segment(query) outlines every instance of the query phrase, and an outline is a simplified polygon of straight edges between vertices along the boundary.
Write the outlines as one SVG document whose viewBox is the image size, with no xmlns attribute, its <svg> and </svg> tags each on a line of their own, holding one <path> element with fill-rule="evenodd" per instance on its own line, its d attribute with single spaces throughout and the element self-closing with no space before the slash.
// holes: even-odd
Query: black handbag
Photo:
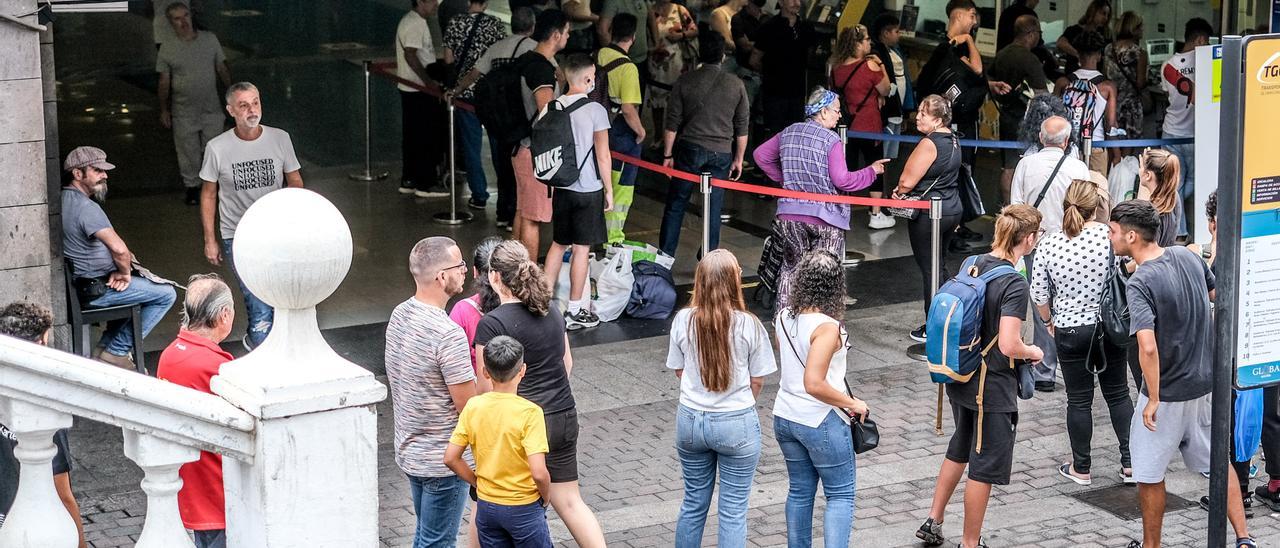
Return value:
<svg viewBox="0 0 1280 548">
<path fill-rule="evenodd" d="M 860 417 L 847 412 L 839 407 L 835 409 L 850 418 L 850 426 L 853 450 L 855 454 L 860 454 L 877 447 L 880 439 L 878 427 L 874 421 L 869 418 L 869 409 L 866 417 Z M 785 323 L 781 323 L 783 334 L 797 359 L 804 366 L 805 360 L 797 351 L 790 335 L 786 330 Z M 846 393 L 852 398 L 852 390 L 846 379 L 842 379 L 846 387 Z"/>
<path fill-rule="evenodd" d="M 1130 334 L 1130 315 L 1127 303 L 1127 283 L 1118 265 L 1112 248 L 1109 252 L 1108 275 L 1103 285 L 1099 308 L 1100 322 L 1104 337 L 1113 344 L 1123 347 L 1129 344 Z"/>
<path fill-rule="evenodd" d="M 961 222 L 969 222 L 987 214 L 980 194 L 971 173 L 971 167 L 962 164 L 960 171 L 957 175 L 958 195 L 962 204 L 962 211 Z"/>
</svg>

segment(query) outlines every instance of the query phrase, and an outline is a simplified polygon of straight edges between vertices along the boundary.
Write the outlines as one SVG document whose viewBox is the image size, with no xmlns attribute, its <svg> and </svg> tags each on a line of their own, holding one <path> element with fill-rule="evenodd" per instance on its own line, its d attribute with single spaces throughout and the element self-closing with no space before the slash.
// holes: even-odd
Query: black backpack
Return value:
<svg viewBox="0 0 1280 548">
<path fill-rule="evenodd" d="M 559 188 L 571 186 L 579 180 L 581 170 L 594 155 L 594 144 L 586 156 L 580 163 L 576 155 L 576 144 L 571 116 L 574 111 L 588 105 L 593 101 L 587 97 L 583 97 L 566 107 L 556 99 L 547 104 L 545 112 L 533 122 L 530 140 L 530 151 L 532 158 L 535 178 L 550 187 Z"/>
<path fill-rule="evenodd" d="M 610 44 L 607 48 L 617 51 L 622 56 L 602 66 L 598 63 L 599 55 L 597 51 L 596 77 L 594 90 L 587 94 L 590 99 L 602 105 L 611 113 L 616 113 L 621 105 L 613 102 L 609 95 L 609 74 L 615 69 L 632 62 L 625 51 L 615 45 Z"/>
<path fill-rule="evenodd" d="M 937 94 L 949 100 L 952 106 L 953 118 L 959 121 L 976 120 L 979 112 L 987 98 L 988 88 L 984 77 L 975 73 L 957 54 L 949 41 L 944 41 L 937 46 L 929 59 L 921 70 L 918 80 L 919 96 Z"/>
<path fill-rule="evenodd" d="M 530 117 L 526 114 L 522 92 L 522 76 L 524 68 L 531 62 L 537 61 L 528 56 L 533 55 L 542 56 L 536 52 L 530 51 L 519 57 L 496 66 L 474 86 L 474 100 L 477 116 L 491 136 L 500 142 L 513 143 L 530 136 Z"/>
<path fill-rule="evenodd" d="M 675 309 L 677 294 L 670 270 L 654 262 L 642 260 L 633 264 L 634 286 L 625 312 L 629 317 L 640 319 L 667 319 Z"/>
</svg>

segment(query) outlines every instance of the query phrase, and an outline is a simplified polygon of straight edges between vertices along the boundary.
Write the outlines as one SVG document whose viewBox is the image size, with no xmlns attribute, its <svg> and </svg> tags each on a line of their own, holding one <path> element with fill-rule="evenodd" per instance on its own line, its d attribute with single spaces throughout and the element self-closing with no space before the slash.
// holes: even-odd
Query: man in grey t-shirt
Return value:
<svg viewBox="0 0 1280 548">
<path fill-rule="evenodd" d="M 1129 547 L 1159 546 L 1165 503 L 1165 473 L 1175 454 L 1180 452 L 1189 470 L 1202 473 L 1209 470 L 1211 400 L 1213 353 L 1210 301 L 1215 295 L 1215 278 L 1204 261 L 1183 246 L 1161 247 L 1154 241 L 1161 221 L 1150 201 L 1130 200 L 1117 205 L 1110 215 L 1111 242 L 1116 255 L 1132 257 L 1138 266 L 1127 286 L 1131 333 L 1136 336 L 1143 379 L 1130 430 L 1133 480 L 1138 483 L 1140 505 L 1143 516 L 1143 542 L 1132 541 Z M 1238 539 L 1249 539 L 1240 489 L 1228 489 L 1227 514 Z M 1228 485 L 1239 485 L 1233 466 L 1228 467 Z"/>
<path fill-rule="evenodd" d="M 61 195 L 61 204 L 64 256 L 69 260 L 73 275 L 77 280 L 77 297 L 85 308 L 100 308 L 125 305 L 141 305 L 141 331 L 144 338 L 163 317 L 177 297 L 172 286 L 154 282 L 141 276 L 134 277 L 133 255 L 123 240 L 116 232 L 101 206 L 106 197 L 108 172 L 116 166 L 107 162 L 105 152 L 98 148 L 83 146 L 72 150 L 64 162 L 64 185 Z M 131 320 L 110 326 L 104 333 L 98 348 L 97 359 L 127 369 L 136 368 L 129 355 L 135 346 Z"/>
<path fill-rule="evenodd" d="M 205 257 L 211 264 L 220 265 L 225 254 L 234 272 L 232 247 L 237 225 L 247 209 L 259 198 L 284 186 L 303 188 L 299 164 L 289 134 L 285 131 L 260 124 L 262 112 L 258 89 L 247 81 L 230 85 L 226 93 L 227 111 L 235 120 L 236 126 L 211 140 L 206 147 L 200 177 L 203 183 L 200 205 Z M 241 281 L 239 285 L 245 298 L 249 330 L 242 341 L 247 349 L 252 350 L 265 339 L 272 326 L 273 314 L 271 307 L 254 296 Z M 221 220 L 215 228 L 215 219 Z"/>
<path fill-rule="evenodd" d="M 194 206 L 198 201 L 200 186 L 199 172 L 202 152 L 212 138 L 223 132 L 225 116 L 217 92 L 218 80 L 224 88 L 231 85 L 230 75 L 220 43 L 212 32 L 194 30 L 190 9 L 182 2 L 175 2 L 166 9 L 168 21 L 177 37 L 162 44 L 158 54 L 156 70 L 159 74 L 158 92 L 162 125 L 173 130 L 174 143 L 183 184 L 186 190 L 185 202 Z"/>
</svg>

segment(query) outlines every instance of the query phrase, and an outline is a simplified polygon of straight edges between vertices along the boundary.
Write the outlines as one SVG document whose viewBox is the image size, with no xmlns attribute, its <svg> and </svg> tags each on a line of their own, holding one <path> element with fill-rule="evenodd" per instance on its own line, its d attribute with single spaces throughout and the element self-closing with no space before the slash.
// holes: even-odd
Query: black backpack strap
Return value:
<svg viewBox="0 0 1280 548">
<path fill-rule="evenodd" d="M 582 97 L 567 107 L 563 107 L 563 110 L 566 115 L 570 115 L 575 111 L 594 102 L 588 97 Z M 595 146 L 593 141 L 593 143 L 587 154 L 578 167 L 580 173 L 587 163 L 595 154 Z M 603 175 L 598 173 L 597 174 L 603 181 Z"/>
<path fill-rule="evenodd" d="M 1038 209 L 1039 206 L 1045 197 L 1049 188 L 1052 184 L 1067 156 L 1065 149 L 1062 156 L 1055 166 L 1041 190 L 1033 205 L 1033 207 Z"/>
</svg>

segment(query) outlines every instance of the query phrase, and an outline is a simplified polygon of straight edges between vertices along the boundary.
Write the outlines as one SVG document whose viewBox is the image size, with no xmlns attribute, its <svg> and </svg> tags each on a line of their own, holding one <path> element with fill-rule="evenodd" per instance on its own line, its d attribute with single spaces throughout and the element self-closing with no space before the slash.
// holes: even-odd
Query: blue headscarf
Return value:
<svg viewBox="0 0 1280 548">
<path fill-rule="evenodd" d="M 838 95 L 830 90 L 823 90 L 823 93 L 816 99 L 805 106 L 805 114 L 806 118 L 810 118 L 816 115 L 824 109 L 835 103 L 838 99 Z"/>
</svg>

